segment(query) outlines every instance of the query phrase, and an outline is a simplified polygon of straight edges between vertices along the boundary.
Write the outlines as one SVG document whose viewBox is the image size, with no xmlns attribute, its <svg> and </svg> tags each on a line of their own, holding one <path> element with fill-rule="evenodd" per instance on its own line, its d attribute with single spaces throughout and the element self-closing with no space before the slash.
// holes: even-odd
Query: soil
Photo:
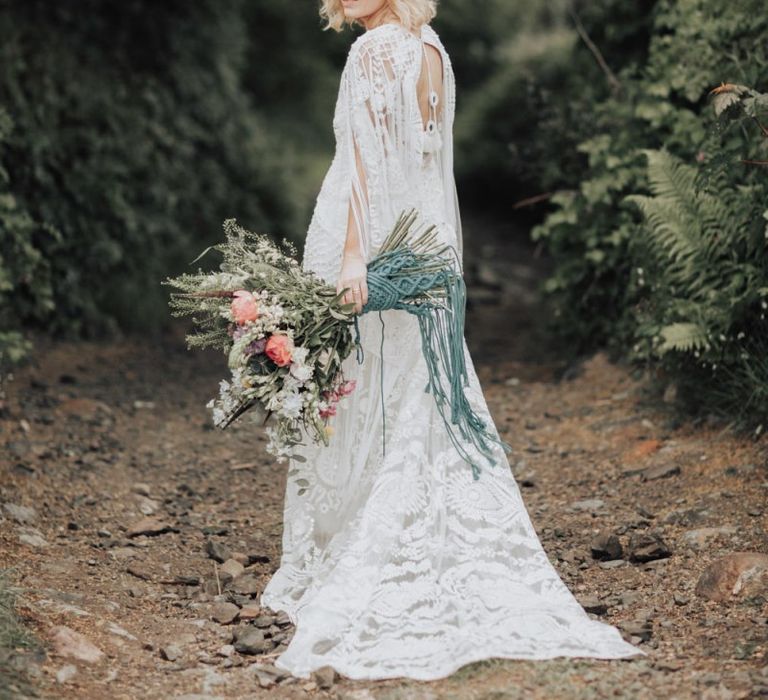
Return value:
<svg viewBox="0 0 768 700">
<path fill-rule="evenodd" d="M 467 665 L 447 679 L 431 682 L 396 680 L 360 683 L 342 678 L 284 679 L 263 689 L 256 671 L 275 658 L 220 650 L 232 641 L 233 626 L 210 619 L 224 577 L 205 545 L 210 541 L 242 554 L 258 593 L 279 565 L 285 468 L 269 457 L 261 430 L 244 422 L 222 432 L 212 427 L 205 405 L 226 373 L 222 354 L 186 350 L 184 322 L 157 336 L 106 342 L 54 342 L 39 336 L 32 361 L 5 379 L 0 424 L 0 503 L 33 508 L 31 514 L 5 509 L 0 525 L 0 567 L 9 568 L 20 591 L 19 613 L 46 653 L 26 659 L 36 696 L 89 699 L 250 698 L 430 699 L 435 698 L 744 698 L 768 695 L 768 610 L 765 597 L 738 597 L 724 603 L 710 602 L 694 592 L 700 573 L 717 557 L 735 551 L 768 552 L 768 463 L 764 443 L 730 433 L 715 421 L 681 422 L 644 379 L 600 353 L 566 368 L 546 342 L 532 289 L 541 273 L 528 248 L 480 240 L 477 248 L 482 270 L 472 278 L 466 336 L 496 424 L 514 449 L 509 458 L 541 540 L 564 581 L 596 617 L 617 626 L 648 655 L 627 660 L 563 659 L 535 662 L 492 660 Z M 594 559 L 591 546 L 597 533 L 615 534 L 626 553 L 632 535 L 658 534 L 668 552 L 645 562 Z M 53 642 L 54 627 L 63 625 L 82 634 L 105 655 L 92 663 L 60 656 Z M 130 528 L 149 516 L 160 533 L 134 536 Z M 291 634 L 284 619 L 275 628 Z"/>
</svg>

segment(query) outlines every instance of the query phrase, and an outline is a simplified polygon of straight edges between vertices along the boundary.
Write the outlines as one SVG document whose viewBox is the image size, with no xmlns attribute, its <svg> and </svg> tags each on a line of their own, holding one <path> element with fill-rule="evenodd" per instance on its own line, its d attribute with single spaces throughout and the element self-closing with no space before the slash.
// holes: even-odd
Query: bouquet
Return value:
<svg viewBox="0 0 768 700">
<path fill-rule="evenodd" d="M 313 272 L 303 270 L 297 260 L 295 246 L 288 241 L 274 242 L 267 235 L 250 232 L 231 219 L 224 222 L 225 241 L 204 250 L 191 264 L 213 249 L 224 255 L 218 271 L 189 273 L 162 281 L 178 290 L 169 295 L 172 316 L 190 315 L 197 329 L 186 337 L 188 347 L 214 347 L 226 352 L 231 376 L 219 384 L 219 397 L 208 401 L 215 426 L 224 429 L 247 411 L 264 424 L 273 416 L 273 424 L 267 426 L 268 450 L 280 461 L 302 458 L 293 450 L 307 435 L 316 442 L 328 445 L 337 404 L 355 390 L 355 381 L 345 379 L 342 363 L 356 347 L 358 363 L 363 357 L 354 303 L 341 303 L 345 290 L 338 292 Z M 418 316 L 424 357 L 430 370 L 427 390 L 432 392 L 455 446 L 471 463 L 474 477 L 478 479 L 479 469 L 456 436 L 456 431 L 492 460 L 488 442 L 496 439 L 471 409 L 461 388 L 467 379 L 463 350 L 465 289 L 454 248 L 438 243 L 434 225 L 414 233 L 417 212 L 403 212 L 374 259 L 368 263 L 368 301 L 361 312 L 401 309 Z M 451 388 L 445 391 L 445 376 Z"/>
</svg>

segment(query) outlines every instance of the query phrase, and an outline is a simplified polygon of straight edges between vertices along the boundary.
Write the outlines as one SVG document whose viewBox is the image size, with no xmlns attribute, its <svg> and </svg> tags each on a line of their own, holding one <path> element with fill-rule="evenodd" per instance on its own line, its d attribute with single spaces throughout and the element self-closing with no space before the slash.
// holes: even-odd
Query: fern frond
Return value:
<svg viewBox="0 0 768 700">
<path fill-rule="evenodd" d="M 709 343 L 707 337 L 706 330 L 695 323 L 685 323 L 681 322 L 667 325 L 661 329 L 660 334 L 663 341 L 658 349 L 659 353 L 663 354 L 670 351 L 682 351 L 687 352 L 697 350 L 705 350 L 709 348 Z"/>
</svg>

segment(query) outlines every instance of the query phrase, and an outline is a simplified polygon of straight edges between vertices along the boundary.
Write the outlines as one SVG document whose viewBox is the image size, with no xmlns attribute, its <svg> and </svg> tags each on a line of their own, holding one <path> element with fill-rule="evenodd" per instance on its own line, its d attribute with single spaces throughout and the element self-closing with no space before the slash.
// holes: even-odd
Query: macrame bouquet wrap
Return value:
<svg viewBox="0 0 768 700">
<path fill-rule="evenodd" d="M 208 402 L 216 426 L 225 429 L 246 412 L 265 423 L 274 416 L 274 424 L 267 427 L 269 439 L 267 449 L 281 461 L 289 457 L 302 459 L 294 450 L 306 435 L 327 445 L 337 404 L 356 387 L 344 377 L 342 363 L 355 348 L 358 363 L 365 361 L 354 303 L 342 304 L 344 290 L 337 291 L 311 271 L 303 270 L 297 261 L 295 248 L 287 240 L 278 245 L 267 236 L 247 231 L 231 219 L 224 223 L 226 242 L 207 248 L 193 263 L 214 249 L 225 257 L 218 271 L 185 274 L 162 281 L 178 289 L 169 296 L 173 316 L 191 315 L 197 329 L 187 336 L 188 347 L 215 347 L 227 353 L 231 378 L 220 382 L 220 396 Z M 478 416 L 463 393 L 468 381 L 464 350 L 466 292 L 455 248 L 439 243 L 434 225 L 414 233 L 418 212 L 403 212 L 367 269 L 368 300 L 361 313 L 378 312 L 389 310 L 400 310 L 418 317 L 422 349 L 429 377 L 424 391 L 431 393 L 455 448 L 471 466 L 474 479 L 479 478 L 480 466 L 470 446 L 494 465 L 493 442 L 511 450 Z M 383 449 L 386 450 L 386 428 L 383 424 Z"/>
<path fill-rule="evenodd" d="M 424 390 L 432 394 L 439 412 L 456 449 L 471 466 L 474 479 L 479 478 L 480 467 L 461 441 L 473 445 L 491 464 L 495 464 L 492 445 L 497 442 L 507 452 L 512 448 L 494 434 L 472 408 L 464 391 L 468 378 L 464 350 L 466 290 L 456 249 L 449 245 L 440 245 L 437 241 L 436 227 L 431 226 L 418 235 L 410 236 L 417 217 L 417 211 L 411 210 L 402 214 L 376 256 L 367 266 L 368 300 L 361 313 L 389 310 L 401 310 L 416 316 L 419 324 L 422 350 L 428 371 L 428 381 Z M 359 329 L 355 318 L 357 360 L 363 362 L 362 348 L 359 342 Z M 382 417 L 384 421 L 384 399 L 382 390 Z M 382 319 L 382 346 L 384 341 L 384 324 Z M 383 440 L 385 445 L 385 425 Z"/>
</svg>

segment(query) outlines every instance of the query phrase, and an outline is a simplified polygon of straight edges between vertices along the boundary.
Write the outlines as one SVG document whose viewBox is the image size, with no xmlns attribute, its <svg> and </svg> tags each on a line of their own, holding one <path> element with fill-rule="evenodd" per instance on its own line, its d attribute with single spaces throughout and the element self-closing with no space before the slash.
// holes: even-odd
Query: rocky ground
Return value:
<svg viewBox="0 0 768 700">
<path fill-rule="evenodd" d="M 531 291 L 536 275 L 528 253 L 509 244 L 477 245 L 481 265 L 473 270 L 467 336 L 496 423 L 514 449 L 509 459 L 544 545 L 560 574 L 591 614 L 616 626 L 648 655 L 619 661 L 557 659 L 544 662 L 493 660 L 465 666 L 450 678 L 430 683 L 394 680 L 366 684 L 345 680 L 326 668 L 309 679 L 285 678 L 271 663 L 293 634 L 289 620 L 257 606 L 258 595 L 279 563 L 284 469 L 267 456 L 262 432 L 244 423 L 223 433 L 212 428 L 205 407 L 225 370 L 222 355 L 186 351 L 182 325 L 160 337 L 105 343 L 51 343 L 39 338 L 33 362 L 5 378 L 0 415 L 0 562 L 19 590 L 18 614 L 40 642 L 39 650 L 2 654 L 0 665 L 18 667 L 30 678 L 34 696 L 84 699 L 337 698 L 341 700 L 463 698 L 742 698 L 768 696 L 768 536 L 768 463 L 764 444 L 731 435 L 715 422 L 684 423 L 627 368 L 613 365 L 601 354 L 566 369 L 545 348 Z M 21 697 L 21 686 L 3 689 L 7 697 Z"/>
</svg>

